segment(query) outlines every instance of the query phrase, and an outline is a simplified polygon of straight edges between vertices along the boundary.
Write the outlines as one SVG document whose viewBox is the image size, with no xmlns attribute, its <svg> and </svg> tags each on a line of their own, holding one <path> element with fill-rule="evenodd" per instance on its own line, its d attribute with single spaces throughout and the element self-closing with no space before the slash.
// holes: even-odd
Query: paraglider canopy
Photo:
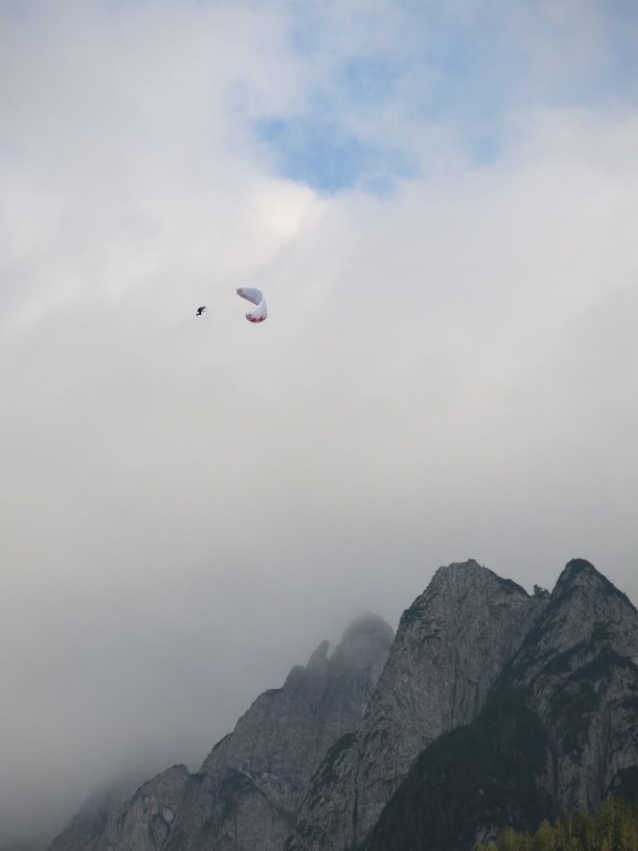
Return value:
<svg viewBox="0 0 638 851">
<path fill-rule="evenodd" d="M 260 290 L 253 288 L 238 288 L 236 291 L 238 295 L 257 306 L 254 310 L 246 314 L 246 319 L 251 322 L 256 323 L 264 321 L 267 317 L 267 306 L 263 295 Z"/>
</svg>

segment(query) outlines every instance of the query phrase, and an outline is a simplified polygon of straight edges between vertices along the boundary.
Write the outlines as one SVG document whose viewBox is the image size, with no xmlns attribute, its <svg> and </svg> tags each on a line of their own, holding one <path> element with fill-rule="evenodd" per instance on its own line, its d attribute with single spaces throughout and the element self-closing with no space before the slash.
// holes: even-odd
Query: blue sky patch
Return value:
<svg viewBox="0 0 638 851">
<path fill-rule="evenodd" d="M 615 101 L 638 102 L 638 53 L 635 49 L 638 21 L 634 0 L 610 0 L 609 11 L 600 17 L 601 34 L 598 49 L 582 53 L 576 11 L 559 19 L 535 14 L 533 0 L 529 0 L 505 14 L 496 7 L 463 16 L 432 2 L 399 1 L 406 17 L 397 16 L 400 28 L 379 43 L 366 43 L 365 34 L 383 23 L 383 17 L 366 9 L 343 17 L 322 14 L 320 4 L 298 4 L 291 31 L 292 44 L 301 62 L 331 55 L 333 62 L 317 63 L 322 72 L 307 90 L 302 116 L 280 116 L 257 123 L 256 136 L 266 145 L 280 173 L 326 193 L 354 187 L 383 195 L 390 194 L 398 179 L 409 179 L 420 172 L 416 164 L 419 155 L 409 138 L 412 127 L 441 128 L 477 169 L 497 161 L 508 145 L 508 115 L 523 113 L 539 104 L 556 107 L 613 105 Z M 331 54 L 335 31 L 342 22 L 358 23 L 363 36 L 360 44 L 354 39 L 349 53 L 342 47 Z M 405 126 L 405 151 L 396 129 Z M 382 137 L 389 121 L 396 122 L 387 138 Z M 539 35 L 545 36 L 546 46 L 539 48 Z"/>
<path fill-rule="evenodd" d="M 374 194 L 387 195 L 397 179 L 412 176 L 416 171 L 400 152 L 376 148 L 339 129 L 335 123 L 315 121 L 298 117 L 290 119 L 277 119 L 259 122 L 256 129 L 258 137 L 274 151 L 279 171 L 288 178 L 304 183 L 319 191 L 331 193 L 357 186 Z"/>
<path fill-rule="evenodd" d="M 355 57 L 345 64 L 339 76 L 339 86 L 343 94 L 362 105 L 367 103 L 376 105 L 384 103 L 391 99 L 396 91 L 396 85 L 406 70 L 402 62 L 385 57 L 368 57 Z"/>
</svg>

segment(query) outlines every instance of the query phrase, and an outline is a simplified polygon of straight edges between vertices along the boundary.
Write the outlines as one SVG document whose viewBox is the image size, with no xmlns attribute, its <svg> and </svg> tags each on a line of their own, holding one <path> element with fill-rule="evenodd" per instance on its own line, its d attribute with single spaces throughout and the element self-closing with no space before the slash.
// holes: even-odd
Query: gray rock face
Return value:
<svg viewBox="0 0 638 851">
<path fill-rule="evenodd" d="M 281 851 L 296 822 L 296 814 L 311 777 L 329 747 L 342 736 L 356 729 L 385 664 L 395 633 L 379 616 L 367 614 L 355 620 L 329 659 L 327 642 L 322 642 L 306 666 L 293 668 L 282 688 L 268 691 L 260 696 L 238 722 L 233 733 L 223 739 L 212 751 L 197 774 L 191 776 L 183 766 L 174 767 L 140 787 L 133 795 L 131 790 L 89 801 L 64 832 L 52 844 L 49 851 L 219 851 Z"/>
<path fill-rule="evenodd" d="M 96 846 L 96 851 L 111 851 L 115 849 L 135 849 L 135 851 L 155 851 L 162 846 L 169 833 L 177 811 L 182 799 L 189 774 L 185 766 L 179 765 L 171 768 L 141 786 L 130 799 L 124 803 L 117 820 L 110 823 Z"/>
<path fill-rule="evenodd" d="M 509 672 L 511 684 L 527 694 L 529 703 L 541 719 L 548 734 L 550 745 L 544 785 L 561 813 L 580 808 L 596 809 L 609 790 L 623 785 L 623 772 L 638 765 L 638 613 L 630 601 L 590 564 L 581 558 L 569 563 L 559 578 L 546 611 L 527 638 Z"/>
<path fill-rule="evenodd" d="M 284 851 L 346 851 L 356 846 L 376 851 L 412 851 L 429 848 L 469 851 L 477 837 L 491 837 L 501 824 L 519 822 L 526 830 L 546 814 L 566 813 L 584 806 L 594 810 L 609 791 L 638 791 L 638 614 L 627 598 L 585 561 L 577 559 L 567 565 L 551 594 L 535 585 L 533 595 L 472 561 L 440 568 L 425 591 L 402 616 L 396 638 L 383 620 L 369 614 L 354 622 L 331 657 L 324 641 L 305 667 L 293 667 L 282 688 L 263 693 L 237 723 L 234 732 L 218 743 L 194 776 L 178 765 L 133 791 L 116 790 L 90 799 L 48 851 Z"/>
<path fill-rule="evenodd" d="M 505 580 L 473 561 L 439 569 L 426 590 L 403 615 L 385 674 L 370 704 L 361 728 L 361 745 L 358 775 L 359 789 L 359 825 L 363 835 L 372 826 L 387 798 L 388 779 L 393 776 L 396 785 L 425 746 L 441 734 L 470 721 L 482 707 L 492 685 L 506 663 L 518 649 L 531 626 L 542 610 L 542 604 L 514 583 Z"/>
<path fill-rule="evenodd" d="M 488 697 L 485 706 L 472 723 L 441 737 L 424 750 L 383 812 L 364 848 L 368 851 L 413 851 L 420 849 L 470 851 L 478 838 L 493 838 L 504 825 L 535 831 L 543 817 L 554 818 L 581 808 L 595 810 L 609 792 L 638 793 L 638 613 L 625 596 L 583 559 L 570 561 L 559 579 L 548 604 L 515 655 L 506 665 Z"/>
<path fill-rule="evenodd" d="M 425 591 L 402 616 L 388 662 L 366 712 L 356 739 L 343 744 L 348 753 L 330 754 L 321 769 L 323 784 L 319 789 L 317 777 L 301 809 L 298 825 L 287 846 L 288 851 L 342 851 L 363 841 L 419 753 L 439 735 L 472 720 L 483 705 L 491 687 L 549 601 L 549 595 L 540 594 L 530 597 L 521 587 L 472 561 L 440 568 Z"/>
<path fill-rule="evenodd" d="M 96 851 L 100 842 L 107 833 L 113 829 L 121 813 L 123 806 L 134 791 L 135 784 L 125 782 L 111 784 L 88 797 L 80 809 L 62 833 L 54 839 L 47 851 Z"/>
<path fill-rule="evenodd" d="M 348 849 L 354 847 L 358 758 L 357 734 L 351 734 L 343 737 L 331 748 L 313 777 L 299 813 L 298 821 L 285 847 L 286 851 L 318 851 L 325 849 Z"/>
<path fill-rule="evenodd" d="M 187 789 L 184 801 L 165 847 L 166 851 L 233 848 L 249 851 L 282 849 L 296 821 L 296 815 L 313 773 L 329 747 L 343 735 L 356 730 L 382 671 L 392 643 L 393 631 L 381 618 L 366 614 L 358 619 L 347 631 L 331 658 L 327 658 L 328 644 L 324 641 L 311 658 L 306 668 L 294 667 L 282 688 L 264 693 L 238 722 L 234 732 L 215 748 Z"/>
<path fill-rule="evenodd" d="M 48 851 L 111 851 L 129 849 L 137 851 L 154 851 L 162 845 L 168 834 L 178 806 L 181 801 L 189 774 L 185 766 L 174 766 L 141 786 L 135 791 L 131 785 L 114 785 L 90 797 L 65 831 L 53 841 Z"/>
</svg>

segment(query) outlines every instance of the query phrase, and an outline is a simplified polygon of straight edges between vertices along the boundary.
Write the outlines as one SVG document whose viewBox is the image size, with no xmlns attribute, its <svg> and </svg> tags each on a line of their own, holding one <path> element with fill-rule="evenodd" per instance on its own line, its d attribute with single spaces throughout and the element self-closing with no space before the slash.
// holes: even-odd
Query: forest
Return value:
<svg viewBox="0 0 638 851">
<path fill-rule="evenodd" d="M 510 828 L 505 829 L 496 840 L 477 846 L 476 851 L 638 851 L 638 802 L 618 797 L 612 797 L 605 801 L 595 816 L 580 811 L 564 820 L 558 820 L 552 824 L 545 819 L 535 833 L 518 832 Z"/>
</svg>

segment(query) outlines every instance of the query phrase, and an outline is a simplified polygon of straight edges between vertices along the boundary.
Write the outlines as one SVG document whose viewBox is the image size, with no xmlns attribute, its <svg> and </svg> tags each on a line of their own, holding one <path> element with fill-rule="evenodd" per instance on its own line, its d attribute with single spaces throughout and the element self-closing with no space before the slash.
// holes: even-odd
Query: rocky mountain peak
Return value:
<svg viewBox="0 0 638 851">
<path fill-rule="evenodd" d="M 357 641 L 362 637 L 373 640 L 380 640 L 384 642 L 391 641 L 394 635 L 393 631 L 389 624 L 380 616 L 370 612 L 365 612 L 355 618 L 343 635 L 341 644 L 349 644 Z"/>
<path fill-rule="evenodd" d="M 262 694 L 239 720 L 234 731 L 215 747 L 198 772 L 186 786 L 181 806 L 161 851 L 202 851 L 212 849 L 261 849 L 265 851 L 280 851 L 295 822 L 298 809 L 312 775 L 330 747 L 343 736 L 356 730 L 386 661 L 392 639 L 392 629 L 374 614 L 355 619 L 331 657 L 328 642 L 323 640 L 312 654 L 306 666 L 293 666 L 282 688 L 270 690 Z"/>
<path fill-rule="evenodd" d="M 487 593 L 492 594 L 497 589 L 501 592 L 518 595 L 522 600 L 530 597 L 523 588 L 511 580 L 502 578 L 491 570 L 481 565 L 475 559 L 470 559 L 464 562 L 458 562 L 438 568 L 429 585 L 420 597 L 416 599 L 412 606 L 420 607 L 421 603 L 430 602 L 433 597 L 439 596 L 452 602 L 456 605 L 471 600 L 472 595 L 476 593 Z"/>
<path fill-rule="evenodd" d="M 522 642 L 493 683 L 483 706 L 470 723 L 445 733 L 422 752 L 380 818 L 364 851 L 407 851 L 416 847 L 471 849 L 479 838 L 493 838 L 506 823 L 533 832 L 544 817 L 550 819 L 580 810 L 595 810 L 610 792 L 636 796 L 638 781 L 638 613 L 627 599 L 585 559 L 574 559 L 565 567 L 550 597 L 537 592 L 531 599 L 539 614 Z"/>
<path fill-rule="evenodd" d="M 316 709 L 321 701 L 325 692 L 328 679 L 328 672 L 329 662 L 328 658 L 329 642 L 323 640 L 312 654 L 305 668 L 300 665 L 294 666 L 289 673 L 282 690 L 289 692 L 297 692 L 304 695 L 310 705 Z"/>
<path fill-rule="evenodd" d="M 384 667 L 395 633 L 384 619 L 377 615 L 368 612 L 357 617 L 348 628 L 331 656 L 329 656 L 329 642 L 325 640 L 321 642 L 311 656 L 305 668 L 299 665 L 292 668 L 283 686 L 286 691 L 303 693 L 313 710 L 317 711 L 323 703 L 332 704 L 335 691 L 346 690 L 356 703 L 364 706 L 374 687 Z M 352 693 L 352 685 L 361 679 L 362 690 L 358 688 Z M 348 680 L 350 685 L 346 687 L 338 682 Z"/>
<path fill-rule="evenodd" d="M 552 597 L 557 599 L 580 592 L 590 596 L 605 596 L 614 597 L 634 608 L 624 593 L 619 590 L 588 561 L 581 558 L 576 558 L 569 561 L 557 580 Z"/>
<path fill-rule="evenodd" d="M 472 559 L 439 568 L 425 590 L 403 614 L 387 663 L 355 739 L 344 739 L 330 752 L 302 808 L 298 828 L 287 846 L 287 851 L 311 848 L 334 851 L 359 844 L 369 833 L 382 810 L 420 752 L 441 733 L 471 721 L 482 707 L 490 688 L 507 661 L 514 655 L 531 625 L 547 605 L 545 596 L 531 596 L 513 581 L 501 578 Z"/>
<path fill-rule="evenodd" d="M 417 847 L 468 849 L 506 823 L 528 830 L 546 818 L 584 808 L 595 809 L 609 792 L 638 791 L 638 610 L 585 559 L 573 559 L 565 567 L 551 593 L 535 585 L 533 595 L 471 559 L 439 568 L 426 588 L 403 614 L 396 636 L 384 619 L 366 612 L 352 622 L 331 655 L 328 641 L 322 641 L 305 664 L 293 667 L 283 686 L 263 693 L 237 723 L 235 730 L 216 745 L 196 775 L 177 765 L 133 791 L 99 796 L 86 804 L 49 851 L 288 851 L 344 851 L 348 848 L 406 851 Z"/>
<path fill-rule="evenodd" d="M 328 661 L 329 641 L 323 640 L 312 654 L 305 669 L 309 671 L 318 669 L 319 670 L 323 670 L 327 667 Z"/>
<path fill-rule="evenodd" d="M 394 631 L 385 620 L 377 615 L 367 612 L 356 618 L 345 632 L 341 641 L 334 653 L 330 663 L 334 668 L 344 666 L 355 669 L 361 669 L 376 668 L 380 676 L 381 671 L 378 667 L 381 660 L 385 662 L 394 638 Z"/>
<path fill-rule="evenodd" d="M 555 590 L 555 594 L 575 586 L 585 588 L 605 588 L 613 585 L 603 576 L 596 569 L 589 561 L 581 558 L 576 558 L 569 561 L 561 573 L 556 583 Z"/>
<path fill-rule="evenodd" d="M 528 707 L 537 715 L 551 742 L 543 784 L 560 811 L 597 807 L 613 784 L 622 784 L 625 770 L 637 763 L 638 707 L 634 696 L 638 691 L 638 613 L 626 596 L 584 559 L 573 559 L 564 568 L 551 595 L 549 604 L 530 632 L 506 674 L 505 681 L 526 699 Z"/>
<path fill-rule="evenodd" d="M 638 647 L 638 613 L 625 594 L 620 591 L 589 562 L 583 559 L 573 559 L 565 567 L 558 579 L 543 613 L 527 636 L 516 662 L 537 672 L 551 663 L 555 666 L 557 657 L 566 658 L 566 654 L 587 652 L 596 655 L 600 650 L 602 642 L 616 653 L 638 660 L 636 655 Z"/>
<path fill-rule="evenodd" d="M 469 559 L 464 562 L 457 562 L 444 566 L 440 566 L 435 572 L 430 583 L 431 588 L 441 589 L 455 586 L 469 577 L 477 576 L 483 572 L 492 572 L 482 566 L 474 559 Z"/>
</svg>

